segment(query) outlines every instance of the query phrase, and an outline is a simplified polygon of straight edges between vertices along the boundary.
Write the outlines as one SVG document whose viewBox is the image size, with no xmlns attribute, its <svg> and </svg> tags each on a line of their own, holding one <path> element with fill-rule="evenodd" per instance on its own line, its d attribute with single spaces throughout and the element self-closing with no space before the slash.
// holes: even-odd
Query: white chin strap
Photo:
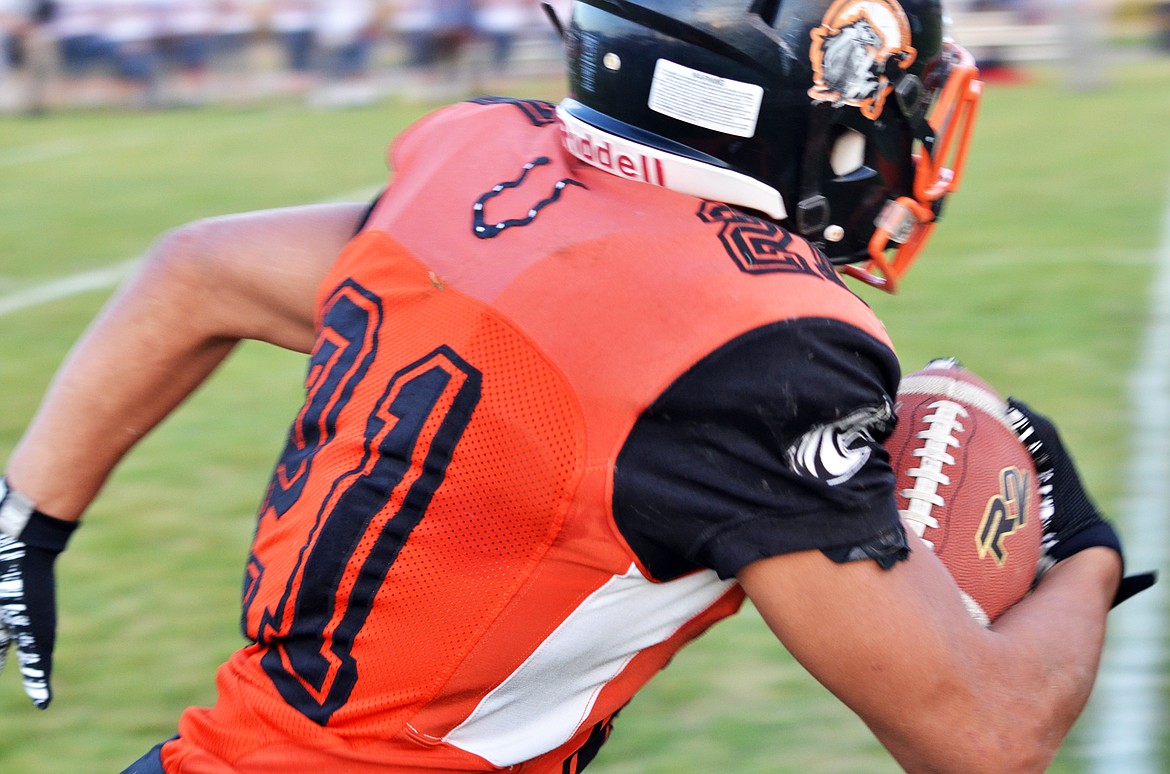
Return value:
<svg viewBox="0 0 1170 774">
<path fill-rule="evenodd" d="M 557 115 L 562 125 L 564 146 L 572 155 L 584 162 L 623 178 L 647 183 L 701 198 L 757 210 L 776 220 L 785 220 L 788 215 L 783 199 L 776 189 L 746 175 L 659 150 L 604 131 L 569 114 L 562 106 L 558 106 Z"/>
</svg>

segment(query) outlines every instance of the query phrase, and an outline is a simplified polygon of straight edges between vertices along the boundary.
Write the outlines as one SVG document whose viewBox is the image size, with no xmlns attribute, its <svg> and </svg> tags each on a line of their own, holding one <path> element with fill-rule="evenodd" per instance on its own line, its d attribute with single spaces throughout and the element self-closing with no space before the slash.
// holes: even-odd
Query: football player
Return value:
<svg viewBox="0 0 1170 774">
<path fill-rule="evenodd" d="M 175 736 L 132 765 L 130 772 L 580 772 L 607 738 L 616 712 L 683 646 L 750 598 L 785 648 L 865 721 L 900 764 L 911 771 L 1041 771 L 1086 701 L 1123 571 L 1117 534 L 1092 508 L 1050 423 L 1021 406 L 1020 430 L 1051 474 L 1050 567 L 1032 594 L 987 629 L 971 619 L 940 561 L 901 528 L 884 441 L 890 432 L 900 367 L 882 326 L 840 273 L 891 289 L 903 275 L 957 182 L 979 86 L 969 55 L 945 38 L 936 0 L 584 1 L 575 3 L 566 36 L 570 96 L 561 103 L 477 98 L 433 113 L 395 140 L 393 182 L 371 207 L 336 203 L 200 221 L 167 234 L 73 352 L 8 464 L 0 516 L 4 632 L 14 638 L 29 697 L 47 706 L 54 630 L 52 561 L 118 460 L 212 372 L 238 340 L 257 339 L 309 354 L 305 394 L 260 509 L 242 597 L 246 644 L 219 669 L 215 706 L 185 711 Z"/>
</svg>

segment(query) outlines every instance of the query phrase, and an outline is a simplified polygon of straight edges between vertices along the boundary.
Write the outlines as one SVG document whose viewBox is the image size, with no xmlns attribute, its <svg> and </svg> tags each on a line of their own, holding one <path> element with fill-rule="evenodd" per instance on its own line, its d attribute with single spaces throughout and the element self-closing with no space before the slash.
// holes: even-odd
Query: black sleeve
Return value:
<svg viewBox="0 0 1170 774">
<path fill-rule="evenodd" d="M 383 188 L 368 205 L 365 210 L 356 227 L 353 236 L 355 236 L 364 230 L 374 210 L 387 190 Z"/>
<path fill-rule="evenodd" d="M 819 549 L 839 561 L 872 555 L 872 546 L 905 546 L 894 498 L 895 480 L 883 444 L 894 423 L 893 401 L 900 376 L 897 358 L 887 345 L 857 328 L 836 320 L 815 318 L 787 321 L 756 329 L 724 345 L 683 374 L 641 415 L 620 453 L 615 472 L 613 507 L 618 527 L 647 570 L 658 580 L 667 580 L 699 568 L 712 568 L 726 579 L 754 560 L 794 551 Z"/>
</svg>

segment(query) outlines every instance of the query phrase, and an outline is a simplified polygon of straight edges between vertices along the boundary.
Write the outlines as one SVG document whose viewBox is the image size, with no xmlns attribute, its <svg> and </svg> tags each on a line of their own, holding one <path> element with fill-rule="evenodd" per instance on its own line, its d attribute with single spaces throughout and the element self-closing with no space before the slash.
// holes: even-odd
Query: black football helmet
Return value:
<svg viewBox="0 0 1170 774">
<path fill-rule="evenodd" d="M 623 176 L 759 212 L 811 241 L 852 276 L 891 292 L 923 244 L 940 213 L 944 199 L 958 184 L 981 91 L 974 62 L 968 53 L 944 37 L 943 16 L 938 0 L 577 0 L 565 34 L 570 95 L 558 106 L 568 150 L 583 160 Z"/>
</svg>

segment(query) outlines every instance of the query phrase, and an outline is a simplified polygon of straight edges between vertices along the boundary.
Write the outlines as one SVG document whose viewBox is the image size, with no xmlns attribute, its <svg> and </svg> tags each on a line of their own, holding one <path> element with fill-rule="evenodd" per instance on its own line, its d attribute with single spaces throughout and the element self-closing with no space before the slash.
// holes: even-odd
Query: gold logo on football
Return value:
<svg viewBox="0 0 1170 774">
<path fill-rule="evenodd" d="M 1028 520 L 1026 504 L 1030 483 L 1028 474 L 1014 467 L 1003 469 L 1000 473 L 1000 491 L 989 500 L 985 513 L 976 537 L 979 559 L 985 559 L 990 555 L 1001 567 L 1006 560 L 1008 552 L 1004 544 L 1005 538 L 1026 525 Z"/>
</svg>

